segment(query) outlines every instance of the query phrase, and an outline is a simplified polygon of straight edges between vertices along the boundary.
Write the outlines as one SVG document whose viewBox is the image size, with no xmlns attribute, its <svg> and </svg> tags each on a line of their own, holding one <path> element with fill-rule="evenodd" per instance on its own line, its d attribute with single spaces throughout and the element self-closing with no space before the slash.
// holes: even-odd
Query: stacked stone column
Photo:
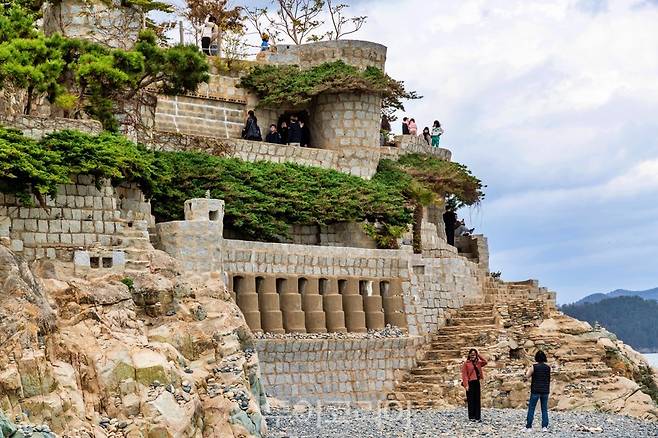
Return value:
<svg viewBox="0 0 658 438">
<path fill-rule="evenodd" d="M 404 303 L 402 295 L 402 285 L 400 279 L 391 279 L 389 283 L 388 290 L 382 297 L 383 307 L 384 309 L 385 323 L 403 329 L 407 329 L 407 322 L 404 310 Z"/>
<path fill-rule="evenodd" d="M 302 297 L 302 306 L 305 316 L 305 323 L 307 332 L 312 333 L 323 333 L 327 332 L 326 319 L 323 309 L 323 301 L 322 297 L 319 293 L 319 278 L 307 278 L 305 283 L 304 290 L 298 290 Z M 300 283 L 298 280 L 298 286 Z"/>
<path fill-rule="evenodd" d="M 280 307 L 280 298 L 276 288 L 276 278 L 272 276 L 261 277 L 260 287 L 257 289 L 258 295 L 261 323 L 262 328 L 265 332 L 272 333 L 285 333 L 283 322 L 283 316 Z"/>
<path fill-rule="evenodd" d="M 363 293 L 363 299 L 367 328 L 371 330 L 377 330 L 385 328 L 385 317 L 382 302 L 382 298 L 379 293 L 379 280 L 375 279 L 368 279 L 366 282 L 366 289 Z"/>
<path fill-rule="evenodd" d="M 326 280 L 326 287 L 322 295 L 323 307 L 326 319 L 326 327 L 329 332 L 336 332 L 343 333 L 347 331 L 343 309 L 342 297 L 339 293 L 337 279 L 334 278 Z"/>
<path fill-rule="evenodd" d="M 342 299 L 343 309 L 345 313 L 345 321 L 348 332 L 366 332 L 366 320 L 365 313 L 363 309 L 363 299 L 359 292 L 359 278 L 347 278 L 344 289 L 342 292 Z"/>
<path fill-rule="evenodd" d="M 276 280 L 280 281 L 283 280 L 279 298 L 280 302 L 280 306 L 283 316 L 283 325 L 287 333 L 306 333 L 305 320 L 305 315 L 302 309 L 302 298 L 298 291 L 297 277 L 280 277 Z"/>
<path fill-rule="evenodd" d="M 245 274 L 238 277 L 233 277 L 233 282 L 234 292 L 236 296 L 236 301 L 245 318 L 247 324 L 253 332 L 262 332 L 259 306 L 259 298 L 256 292 L 255 276 L 252 274 Z"/>
</svg>

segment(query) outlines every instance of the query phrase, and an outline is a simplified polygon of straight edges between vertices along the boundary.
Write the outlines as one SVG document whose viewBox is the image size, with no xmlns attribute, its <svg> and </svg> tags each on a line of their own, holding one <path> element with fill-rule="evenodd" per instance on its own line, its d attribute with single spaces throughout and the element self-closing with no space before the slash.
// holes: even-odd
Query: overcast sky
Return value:
<svg viewBox="0 0 658 438">
<path fill-rule="evenodd" d="M 388 47 L 387 71 L 425 97 L 407 105 L 407 115 L 415 117 L 420 128 L 439 118 L 446 131 L 441 144 L 453 151 L 453 159 L 469 166 L 488 186 L 486 199 L 480 207 L 461 212 L 470 224 L 489 237 L 492 271 L 501 270 L 505 280 L 535 278 L 558 293 L 559 302 L 570 302 L 592 292 L 605 292 L 616 288 L 643 289 L 658 287 L 658 0 L 351 0 L 351 12 L 370 16 L 366 25 L 354 38 L 380 42 Z"/>
<path fill-rule="evenodd" d="M 383 42 L 388 48 L 387 71 L 425 97 L 407 105 L 407 114 L 416 118 L 422 128 L 438 117 L 446 131 L 441 143 L 453 151 L 454 160 L 465 163 L 488 185 L 486 199 L 479 208 L 461 212 L 472 225 L 489 237 L 492 271 L 500 270 L 506 280 L 538 278 L 541 283 L 557 291 L 559 302 L 570 302 L 592 292 L 608 291 L 616 288 L 647 289 L 658 285 L 658 1 L 622 0 L 535 0 L 386 1 L 376 0 L 354 3 L 354 11 L 363 10 L 371 18 L 358 38 Z"/>
</svg>

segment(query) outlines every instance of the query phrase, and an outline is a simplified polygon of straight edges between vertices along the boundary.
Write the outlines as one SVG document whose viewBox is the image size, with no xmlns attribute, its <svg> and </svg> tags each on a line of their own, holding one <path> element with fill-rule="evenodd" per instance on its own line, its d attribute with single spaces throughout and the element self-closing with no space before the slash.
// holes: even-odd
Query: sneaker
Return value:
<svg viewBox="0 0 658 438">
<path fill-rule="evenodd" d="M 532 433 L 532 428 L 530 428 L 526 427 L 525 429 L 525 433 Z"/>
<path fill-rule="evenodd" d="M 548 428 L 546 427 L 544 427 L 540 430 L 543 432 L 548 432 Z"/>
</svg>

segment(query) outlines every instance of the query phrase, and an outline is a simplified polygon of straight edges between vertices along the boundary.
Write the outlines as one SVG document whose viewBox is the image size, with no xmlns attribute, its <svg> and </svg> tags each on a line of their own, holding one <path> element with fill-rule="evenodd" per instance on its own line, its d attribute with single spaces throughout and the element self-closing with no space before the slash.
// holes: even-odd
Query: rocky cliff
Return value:
<svg viewBox="0 0 658 438">
<path fill-rule="evenodd" d="M 259 367 L 250 332 L 239 309 L 231 300 L 218 275 L 190 276 L 181 273 L 177 263 L 163 252 L 147 249 L 143 253 L 146 269 L 129 274 L 74 274 L 70 264 L 42 260 L 29 266 L 0 244 L 0 409 L 14 422 L 26 428 L 28 423 L 49 425 L 42 436 L 49 436 L 50 431 L 64 437 L 261 437 L 267 428 L 261 414 L 267 403 L 260 381 Z M 0 435 L 15 436 L 11 424 L 5 420 L 6 429 Z"/>
</svg>

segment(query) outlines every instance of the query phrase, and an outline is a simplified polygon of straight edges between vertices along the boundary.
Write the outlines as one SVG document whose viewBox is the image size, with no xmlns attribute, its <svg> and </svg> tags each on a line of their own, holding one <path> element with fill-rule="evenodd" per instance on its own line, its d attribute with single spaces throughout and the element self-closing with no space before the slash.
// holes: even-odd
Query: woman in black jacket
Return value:
<svg viewBox="0 0 658 438">
<path fill-rule="evenodd" d="M 542 430 L 547 432 L 549 423 L 548 412 L 548 399 L 550 391 L 550 387 L 551 371 L 550 366 L 546 365 L 547 359 L 546 354 L 540 350 L 535 355 L 535 359 L 536 363 L 526 372 L 526 378 L 531 378 L 531 391 L 528 408 L 526 427 L 528 429 L 532 429 L 534 414 L 537 402 L 540 401 L 541 406 L 542 424 Z"/>
<path fill-rule="evenodd" d="M 261 133 L 257 123 L 257 119 L 253 110 L 249 110 L 245 126 L 242 131 L 242 138 L 248 140 L 258 141 L 262 141 Z"/>
</svg>

